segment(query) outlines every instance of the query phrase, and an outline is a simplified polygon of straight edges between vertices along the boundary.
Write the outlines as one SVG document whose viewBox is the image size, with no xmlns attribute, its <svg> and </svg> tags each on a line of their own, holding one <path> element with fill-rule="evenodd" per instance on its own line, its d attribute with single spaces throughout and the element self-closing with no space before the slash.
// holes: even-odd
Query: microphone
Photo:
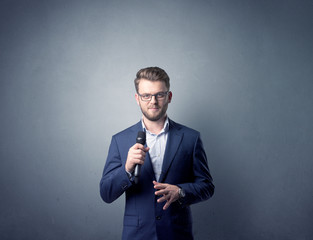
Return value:
<svg viewBox="0 0 313 240">
<path fill-rule="evenodd" d="M 142 131 L 139 131 L 137 135 L 136 142 L 137 143 L 144 145 L 146 144 L 146 133 Z M 138 163 L 135 167 L 134 174 L 134 181 L 136 185 L 138 183 L 141 169 L 141 165 L 139 164 Z"/>
</svg>

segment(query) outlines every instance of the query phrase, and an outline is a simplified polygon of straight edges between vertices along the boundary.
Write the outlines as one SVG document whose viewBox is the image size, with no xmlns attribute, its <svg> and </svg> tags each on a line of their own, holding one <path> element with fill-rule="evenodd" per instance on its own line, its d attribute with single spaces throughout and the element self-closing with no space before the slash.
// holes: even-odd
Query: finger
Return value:
<svg viewBox="0 0 313 240">
<path fill-rule="evenodd" d="M 133 158 L 137 159 L 144 160 L 146 155 L 144 154 L 146 153 L 138 152 L 140 153 L 135 153 L 133 154 Z"/>
<path fill-rule="evenodd" d="M 168 201 L 168 199 L 167 195 L 164 195 L 158 199 L 157 202 L 160 203 L 166 201 Z"/>
<path fill-rule="evenodd" d="M 141 159 L 143 157 L 141 153 L 139 152 L 134 151 L 130 151 L 128 154 L 128 158 L 133 159 Z"/>
<path fill-rule="evenodd" d="M 135 164 L 143 165 L 144 163 L 144 161 L 142 160 L 138 160 L 134 161 L 134 165 Z"/>
<path fill-rule="evenodd" d="M 139 152 L 133 152 L 129 153 L 129 158 L 136 159 L 144 161 L 145 159 L 146 154 L 143 152 L 142 153 L 140 149 Z"/>
<path fill-rule="evenodd" d="M 156 191 L 155 194 L 155 195 L 159 196 L 163 195 L 167 195 L 168 193 L 168 191 L 166 190 L 158 190 L 160 191 Z"/>
<path fill-rule="evenodd" d="M 163 210 L 165 210 L 169 207 L 172 202 L 171 201 L 167 201 L 163 207 Z"/>
<path fill-rule="evenodd" d="M 145 146 L 139 143 L 135 143 L 137 144 L 134 144 L 132 148 L 135 149 L 142 149 L 140 150 L 144 151 L 147 149 L 144 147 Z"/>
<path fill-rule="evenodd" d="M 139 155 L 133 155 L 129 156 L 129 163 L 134 164 L 143 164 L 145 160 L 146 159 L 141 157 L 143 156 Z"/>
<path fill-rule="evenodd" d="M 145 155 L 147 153 L 141 149 L 131 149 L 130 153 L 137 154 Z"/>
<path fill-rule="evenodd" d="M 153 181 L 154 187 L 156 189 L 165 189 L 167 185 L 168 184 L 163 184 Z"/>
</svg>

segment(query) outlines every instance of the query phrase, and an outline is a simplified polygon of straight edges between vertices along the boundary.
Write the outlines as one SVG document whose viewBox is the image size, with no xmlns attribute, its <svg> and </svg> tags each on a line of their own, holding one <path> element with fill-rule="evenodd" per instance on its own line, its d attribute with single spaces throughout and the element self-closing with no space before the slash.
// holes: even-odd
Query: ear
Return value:
<svg viewBox="0 0 313 240">
<path fill-rule="evenodd" d="M 136 101 L 139 106 L 139 96 L 136 92 L 135 97 Z"/>
<path fill-rule="evenodd" d="M 169 91 L 168 96 L 168 103 L 170 103 L 172 99 L 172 93 L 173 92 Z"/>
</svg>

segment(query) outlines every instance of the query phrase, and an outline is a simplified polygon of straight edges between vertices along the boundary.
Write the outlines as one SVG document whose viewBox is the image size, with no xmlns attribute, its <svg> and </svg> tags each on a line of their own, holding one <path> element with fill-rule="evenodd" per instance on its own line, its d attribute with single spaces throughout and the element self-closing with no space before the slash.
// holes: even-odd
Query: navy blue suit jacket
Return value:
<svg viewBox="0 0 313 240">
<path fill-rule="evenodd" d="M 214 189 L 205 154 L 199 132 L 186 127 L 169 120 L 169 134 L 165 151 L 161 175 L 159 182 L 177 185 L 183 189 L 186 195 L 181 202 L 173 202 L 167 210 L 162 209 L 165 203 L 157 203 L 153 183 L 155 176 L 149 155 L 150 154 L 146 154 L 146 159 L 144 164 L 141 168 L 141 174 L 138 184 L 134 184 L 129 178 L 125 170 L 125 164 L 130 146 L 134 146 L 138 131 L 142 131 L 142 124 L 140 122 L 113 136 L 111 142 L 107 159 L 100 184 L 100 192 L 102 199 L 109 204 L 115 200 L 125 192 L 126 194 L 126 203 L 124 216 L 123 239 L 139 240 L 166 239 L 193 239 L 192 228 L 192 219 L 189 205 L 208 199 L 213 195 Z"/>
</svg>

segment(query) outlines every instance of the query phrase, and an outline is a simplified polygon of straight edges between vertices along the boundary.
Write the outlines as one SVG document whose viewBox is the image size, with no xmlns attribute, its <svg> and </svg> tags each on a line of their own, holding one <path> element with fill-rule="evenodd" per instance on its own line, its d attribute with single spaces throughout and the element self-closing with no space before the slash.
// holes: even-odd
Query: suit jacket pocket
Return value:
<svg viewBox="0 0 313 240">
<path fill-rule="evenodd" d="M 124 218 L 124 226 L 129 226 L 138 227 L 139 225 L 139 220 L 138 216 L 132 215 L 125 215 Z"/>
</svg>

